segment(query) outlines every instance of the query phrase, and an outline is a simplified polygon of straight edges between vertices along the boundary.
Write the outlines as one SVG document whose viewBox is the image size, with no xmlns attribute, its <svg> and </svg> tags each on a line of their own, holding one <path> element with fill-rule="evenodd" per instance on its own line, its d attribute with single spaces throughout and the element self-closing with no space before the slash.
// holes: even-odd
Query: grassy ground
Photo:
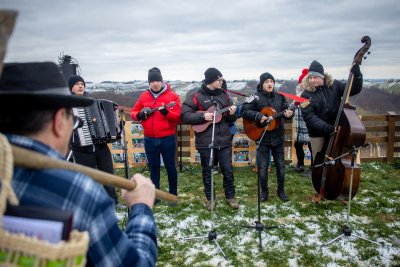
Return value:
<svg viewBox="0 0 400 267">
<path fill-rule="evenodd" d="M 286 191 L 291 201 L 283 203 L 276 197 L 276 176 L 274 168 L 270 174 L 270 199 L 261 205 L 261 219 L 264 229 L 261 233 L 262 249 L 259 248 L 260 232 L 247 226 L 253 226 L 258 217 L 257 200 L 257 175 L 251 172 L 249 167 L 235 168 L 236 196 L 241 206 L 239 210 L 230 209 L 224 197 L 221 174 L 214 175 L 217 207 L 213 216 L 206 209 L 200 168 L 196 167 L 190 172 L 186 171 L 179 174 L 179 204 L 175 207 L 171 207 L 166 203 L 162 202 L 153 208 L 159 231 L 159 245 L 158 266 L 375 266 L 400 266 L 400 170 L 398 165 L 370 163 L 362 165 L 362 177 L 358 192 L 352 202 L 349 225 L 353 231 L 350 237 L 341 238 L 326 247 L 324 244 L 341 234 L 347 218 L 348 206 L 336 201 L 324 201 L 319 204 L 312 203 L 310 199 L 313 192 L 311 180 L 303 175 L 297 173 L 289 166 L 286 170 Z M 216 229 L 217 237 L 213 242 L 206 238 L 211 229 Z M 166 173 L 162 171 L 162 190 L 167 191 Z M 380 246 L 356 237 L 356 235 L 378 242 Z M 120 211 L 122 228 L 126 217 L 125 212 Z M 225 259 L 218 248 L 217 243 L 226 255 Z M 205 237 L 187 240 L 181 239 L 188 237 Z"/>
</svg>

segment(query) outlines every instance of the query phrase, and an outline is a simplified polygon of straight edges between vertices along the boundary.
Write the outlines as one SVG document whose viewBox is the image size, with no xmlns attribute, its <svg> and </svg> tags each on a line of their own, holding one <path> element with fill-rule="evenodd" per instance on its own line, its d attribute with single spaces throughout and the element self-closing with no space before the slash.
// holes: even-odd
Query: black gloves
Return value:
<svg viewBox="0 0 400 267">
<path fill-rule="evenodd" d="M 162 115 L 166 116 L 168 114 L 168 110 L 164 107 L 163 109 L 159 110 Z"/>
<path fill-rule="evenodd" d="M 354 64 L 351 70 L 352 73 L 354 74 L 355 78 L 358 78 L 362 76 L 362 73 L 361 73 L 359 64 Z"/>
<path fill-rule="evenodd" d="M 152 114 L 153 113 L 151 108 L 147 107 L 144 107 L 137 115 L 137 119 L 141 121 L 145 120 L 151 116 Z M 164 107 L 165 108 L 163 108 L 159 110 L 161 114 L 165 116 L 167 115 L 169 111 Z"/>
<path fill-rule="evenodd" d="M 151 114 L 149 114 L 149 112 L 151 109 L 147 107 L 144 108 L 139 112 L 137 116 L 138 120 L 142 121 L 143 120 L 147 119 Z"/>
</svg>

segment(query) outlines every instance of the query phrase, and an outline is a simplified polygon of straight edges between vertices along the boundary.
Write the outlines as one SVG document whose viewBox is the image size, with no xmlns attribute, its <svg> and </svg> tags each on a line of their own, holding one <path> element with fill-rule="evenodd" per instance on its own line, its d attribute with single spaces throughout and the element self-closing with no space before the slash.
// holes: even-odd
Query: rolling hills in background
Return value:
<svg viewBox="0 0 400 267">
<path fill-rule="evenodd" d="M 400 114 L 400 80 L 366 80 L 364 82 L 363 89 L 361 93 L 350 98 L 351 105 L 356 105 L 358 113 L 362 115 L 373 114 L 385 114 L 389 111 L 393 111 Z M 121 82 L 112 82 L 109 81 L 100 83 L 93 83 L 87 82 L 87 91 L 94 97 L 100 99 L 107 99 L 115 102 L 119 105 L 127 107 L 133 107 L 142 92 L 148 88 L 148 81 L 135 81 L 123 83 Z M 258 80 L 244 80 L 242 81 L 228 81 L 227 85 L 229 90 L 239 92 L 248 95 L 255 93 Z M 181 96 L 182 101 L 185 99 L 186 95 L 200 88 L 200 81 L 185 82 L 181 81 L 171 81 L 168 82 L 176 93 Z M 276 80 L 276 90 L 291 94 L 295 94 L 297 82 L 293 80 Z M 238 96 L 239 103 L 242 97 Z"/>
</svg>

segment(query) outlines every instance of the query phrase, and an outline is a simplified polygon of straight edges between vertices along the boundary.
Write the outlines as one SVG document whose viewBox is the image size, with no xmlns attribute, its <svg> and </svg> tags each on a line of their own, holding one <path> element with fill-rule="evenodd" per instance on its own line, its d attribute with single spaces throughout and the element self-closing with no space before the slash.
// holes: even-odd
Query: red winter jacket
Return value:
<svg viewBox="0 0 400 267">
<path fill-rule="evenodd" d="M 149 89 L 140 95 L 140 96 L 134 107 L 132 109 L 130 113 L 133 120 L 138 121 L 137 115 L 142 109 L 146 107 L 151 108 L 157 108 L 175 101 L 175 106 L 167 108 L 168 112 L 166 116 L 165 116 L 158 111 L 156 111 L 149 117 L 145 120 L 141 121 L 144 131 L 144 136 L 149 137 L 158 138 L 172 135 L 176 133 L 176 126 L 180 121 L 181 104 L 179 96 L 172 90 L 169 84 L 164 84 L 168 88 L 163 92 L 155 99 Z"/>
</svg>

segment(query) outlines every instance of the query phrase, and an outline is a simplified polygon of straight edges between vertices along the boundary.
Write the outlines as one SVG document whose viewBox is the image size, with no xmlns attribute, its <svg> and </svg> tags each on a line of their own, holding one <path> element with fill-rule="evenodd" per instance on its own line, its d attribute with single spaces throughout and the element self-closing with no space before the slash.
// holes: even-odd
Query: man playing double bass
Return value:
<svg viewBox="0 0 400 267">
<path fill-rule="evenodd" d="M 332 76 L 324 72 L 324 68 L 318 61 L 314 60 L 310 65 L 308 75 L 304 78 L 302 82 L 305 88 L 302 97 L 310 99 L 310 104 L 302 110 L 303 118 L 305 122 L 309 133 L 313 157 L 315 159 L 316 154 L 322 150 L 326 138 L 329 138 L 335 131 L 334 125 L 337 114 L 339 110 L 341 99 L 345 90 L 346 83 L 333 79 Z M 354 64 L 351 71 L 354 75 L 353 83 L 350 95 L 355 95 L 361 92 L 363 81 L 363 77 L 358 64 Z M 312 201 L 316 203 L 320 202 L 321 197 L 318 191 L 312 196 Z"/>
</svg>

